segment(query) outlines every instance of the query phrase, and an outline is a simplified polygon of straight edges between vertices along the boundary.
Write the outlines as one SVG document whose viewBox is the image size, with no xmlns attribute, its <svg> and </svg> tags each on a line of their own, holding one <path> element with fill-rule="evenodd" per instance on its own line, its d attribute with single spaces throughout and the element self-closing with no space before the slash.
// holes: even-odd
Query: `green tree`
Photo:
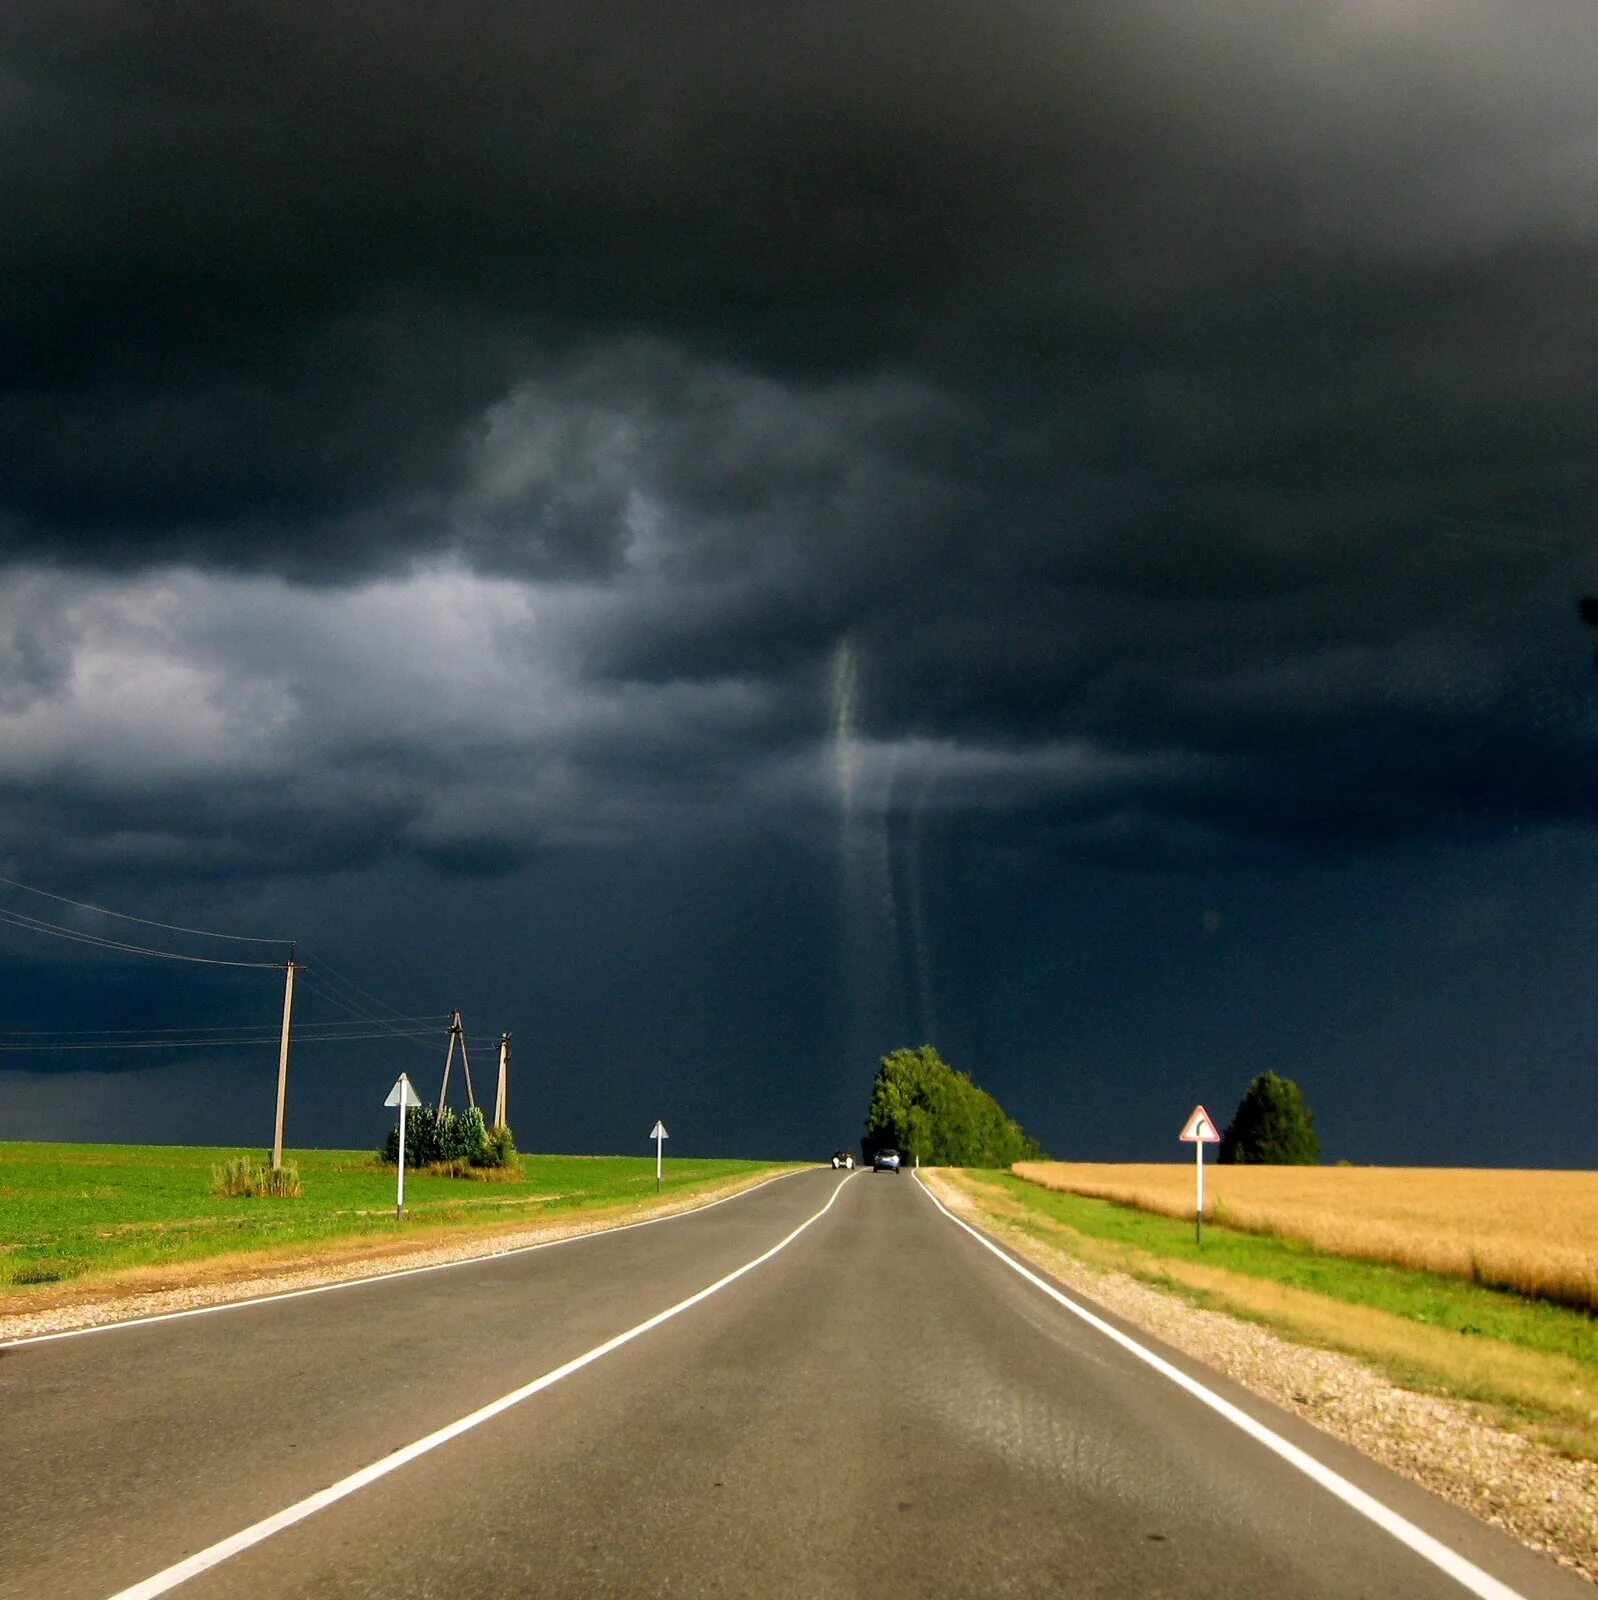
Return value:
<svg viewBox="0 0 1598 1600">
<path fill-rule="evenodd" d="M 406 1164 L 419 1168 L 432 1163 L 455 1160 L 466 1161 L 474 1165 L 501 1165 L 510 1158 L 500 1151 L 500 1159 L 494 1159 L 495 1146 L 481 1109 L 474 1107 L 459 1113 L 447 1107 L 441 1111 L 424 1104 L 409 1109 L 406 1119 Z M 389 1127 L 381 1154 L 385 1161 L 396 1164 L 398 1153 L 398 1123 Z M 513 1156 L 514 1148 L 507 1134 L 506 1147 Z"/>
<path fill-rule="evenodd" d="M 868 1161 L 878 1149 L 891 1147 L 928 1165 L 1006 1167 L 1019 1160 L 1039 1158 L 1042 1150 L 1002 1108 L 966 1074 L 953 1069 L 931 1045 L 901 1049 L 884 1057 L 874 1080 L 862 1147 Z"/>
<path fill-rule="evenodd" d="M 418 1168 L 441 1159 L 440 1142 L 440 1121 L 436 1108 L 426 1103 L 409 1109 L 405 1116 L 406 1138 L 406 1161 L 408 1166 Z M 398 1119 L 389 1126 L 381 1156 L 389 1164 L 396 1164 L 398 1159 Z"/>
<path fill-rule="evenodd" d="M 1314 1117 L 1297 1082 L 1268 1071 L 1253 1078 L 1221 1140 L 1218 1159 L 1223 1163 L 1254 1164 L 1315 1165 L 1321 1158 L 1321 1142 L 1314 1126 Z"/>
</svg>

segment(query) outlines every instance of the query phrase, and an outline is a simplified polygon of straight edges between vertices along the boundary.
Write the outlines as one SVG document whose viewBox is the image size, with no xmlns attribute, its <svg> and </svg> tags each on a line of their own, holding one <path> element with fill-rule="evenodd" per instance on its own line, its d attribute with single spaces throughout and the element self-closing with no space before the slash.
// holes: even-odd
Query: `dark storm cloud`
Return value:
<svg viewBox="0 0 1598 1600">
<path fill-rule="evenodd" d="M 384 699 L 371 659 L 336 660 L 337 695 L 303 674 L 289 704 L 342 786 L 246 733 L 271 662 L 238 627 L 214 642 L 177 628 L 163 647 L 203 657 L 215 759 L 173 748 L 147 780 L 281 796 L 356 853 L 386 839 L 476 868 L 557 832 L 605 837 L 718 796 L 782 793 L 791 761 L 826 732 L 828 666 L 845 637 L 858 662 L 858 730 L 905 765 L 927 749 L 980 751 L 990 774 L 1056 771 L 1053 752 L 1082 740 L 1137 775 L 1064 800 L 1088 838 L 1238 834 L 1321 843 L 1588 815 L 1585 650 L 1567 636 L 1595 516 L 1598 118 L 1586 78 L 1598 28 L 1584 4 L 1547 6 L 1531 28 L 1499 6 L 1168 4 L 529 7 L 63 6 L 0 24 L 7 299 L 0 307 L 0 533 L 17 563 L 250 571 L 350 589 L 433 563 L 584 598 L 548 691 L 571 715 L 502 717 L 506 689 L 488 667 L 441 739 Z M 82 686 L 59 641 L 21 623 L 4 660 L 11 701 Z M 39 731 L 39 776 L 114 795 L 97 762 Z M 471 771 L 466 797 L 439 798 L 441 771 Z M 544 660 L 539 627 L 501 661 Z M 75 688 L 82 739 L 101 725 Z M 316 652 L 296 625 L 272 644 Z M 259 834 L 240 800 L 240 849 Z"/>
</svg>

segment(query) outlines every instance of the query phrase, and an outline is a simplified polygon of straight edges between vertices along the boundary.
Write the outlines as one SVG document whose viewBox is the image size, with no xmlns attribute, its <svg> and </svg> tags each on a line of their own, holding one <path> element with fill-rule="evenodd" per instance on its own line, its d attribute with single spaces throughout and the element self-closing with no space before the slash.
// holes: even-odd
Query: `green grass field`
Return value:
<svg viewBox="0 0 1598 1600">
<path fill-rule="evenodd" d="M 363 1237 L 390 1239 L 432 1229 L 530 1221 L 581 1210 L 646 1202 L 655 1198 L 654 1157 L 519 1156 L 520 1180 L 483 1182 L 406 1173 L 406 1222 L 395 1219 L 395 1171 L 365 1151 L 289 1150 L 284 1158 L 298 1166 L 305 1194 L 299 1199 L 227 1199 L 212 1194 L 212 1168 L 241 1153 L 239 1149 L 0 1142 L 0 1305 L 7 1291 L 132 1268 L 166 1266 L 237 1252 L 295 1249 Z M 735 1160 L 666 1160 L 663 1193 L 680 1197 L 785 1164 Z"/>
</svg>

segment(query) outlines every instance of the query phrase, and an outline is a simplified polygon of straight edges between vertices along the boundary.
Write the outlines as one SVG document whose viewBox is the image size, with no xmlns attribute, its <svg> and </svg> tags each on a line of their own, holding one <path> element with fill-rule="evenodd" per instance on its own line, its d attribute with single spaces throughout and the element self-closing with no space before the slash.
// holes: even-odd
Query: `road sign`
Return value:
<svg viewBox="0 0 1598 1600">
<path fill-rule="evenodd" d="M 662 1120 L 657 1119 L 649 1135 L 657 1143 L 657 1194 L 660 1190 L 662 1183 L 662 1160 L 663 1142 L 669 1135 Z"/>
<path fill-rule="evenodd" d="M 403 1217 L 405 1157 L 407 1110 L 421 1103 L 406 1074 L 402 1073 L 391 1090 L 385 1101 L 385 1107 L 398 1107 L 399 1115 L 397 1160 L 397 1186 L 396 1217 Z"/>
<path fill-rule="evenodd" d="M 1206 1144 L 1220 1141 L 1214 1122 L 1201 1103 L 1194 1108 L 1178 1137 L 1180 1141 L 1193 1143 L 1195 1148 L 1196 1195 L 1195 1223 L 1197 1244 L 1202 1245 L 1202 1228 L 1204 1208 L 1204 1148 Z"/>
</svg>

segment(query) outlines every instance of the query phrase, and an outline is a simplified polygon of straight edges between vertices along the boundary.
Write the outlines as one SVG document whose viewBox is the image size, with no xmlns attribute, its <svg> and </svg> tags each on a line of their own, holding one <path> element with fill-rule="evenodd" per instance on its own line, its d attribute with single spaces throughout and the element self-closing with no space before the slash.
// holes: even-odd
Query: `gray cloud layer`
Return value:
<svg viewBox="0 0 1598 1600">
<path fill-rule="evenodd" d="M 844 637 L 859 657 L 859 729 L 911 794 L 918 765 L 987 776 L 987 795 L 1104 841 L 1355 843 L 1592 815 L 1589 671 L 1570 602 L 1593 575 L 1598 109 L 1588 82 L 1598 26 L 1586 4 L 1540 6 L 1534 26 L 1499 4 L 1099 4 L 369 8 L 365 6 L 48 7 L 0 23 L 0 185 L 9 198 L 0 325 L 0 544 L 15 565 L 0 662 L 9 804 L 75 817 L 86 841 L 216 827 L 215 862 L 257 863 L 263 815 L 282 817 L 289 860 L 402 849 L 481 866 L 557 841 L 801 803 L 829 727 L 828 669 Z"/>
</svg>

